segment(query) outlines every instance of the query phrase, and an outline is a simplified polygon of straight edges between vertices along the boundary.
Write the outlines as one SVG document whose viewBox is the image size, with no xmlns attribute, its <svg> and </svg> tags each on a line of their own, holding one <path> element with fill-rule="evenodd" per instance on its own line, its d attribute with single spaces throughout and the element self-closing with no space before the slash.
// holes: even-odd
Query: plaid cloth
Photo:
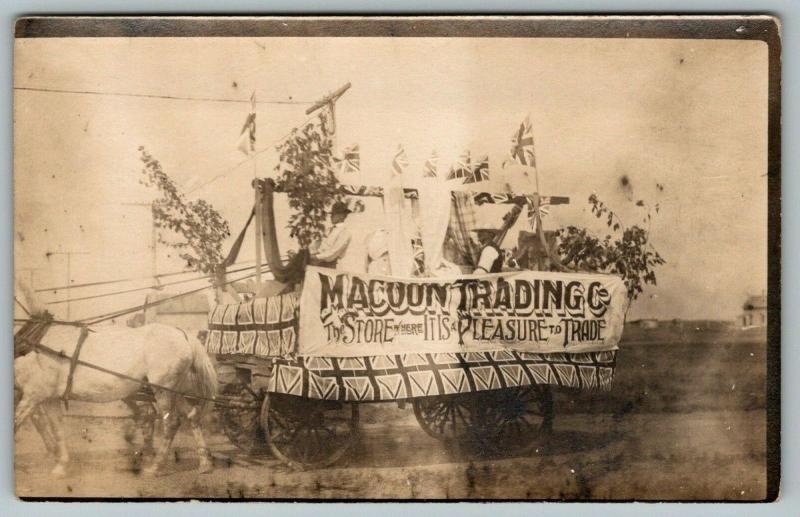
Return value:
<svg viewBox="0 0 800 517">
<path fill-rule="evenodd" d="M 477 225 L 477 220 L 472 193 L 456 191 L 452 193 L 449 230 L 460 255 L 468 265 L 474 267 L 477 263 L 479 256 L 479 251 L 470 237 L 470 233 Z"/>
<path fill-rule="evenodd" d="M 417 234 L 411 241 L 413 253 L 413 276 L 418 277 L 424 276 L 426 271 L 425 262 L 425 254 L 421 237 Z"/>
</svg>

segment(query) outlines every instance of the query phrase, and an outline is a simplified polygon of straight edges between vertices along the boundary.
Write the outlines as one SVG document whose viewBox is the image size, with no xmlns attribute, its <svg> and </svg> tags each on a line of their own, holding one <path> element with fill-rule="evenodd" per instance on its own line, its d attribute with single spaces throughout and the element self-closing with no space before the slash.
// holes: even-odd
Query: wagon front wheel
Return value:
<svg viewBox="0 0 800 517">
<path fill-rule="evenodd" d="M 357 440 L 359 413 L 357 405 L 338 402 L 309 399 L 290 395 L 270 393 L 266 396 L 261 409 L 261 421 L 270 449 L 276 457 L 289 465 L 304 468 L 320 468 L 330 466 L 341 458 L 350 450 Z"/>
<path fill-rule="evenodd" d="M 224 433 L 230 442 L 249 455 L 267 454 L 267 446 L 264 433 L 259 421 L 259 411 L 262 395 L 252 390 L 248 385 L 241 383 L 226 384 L 220 392 L 227 401 L 219 410 L 219 414 Z"/>
</svg>

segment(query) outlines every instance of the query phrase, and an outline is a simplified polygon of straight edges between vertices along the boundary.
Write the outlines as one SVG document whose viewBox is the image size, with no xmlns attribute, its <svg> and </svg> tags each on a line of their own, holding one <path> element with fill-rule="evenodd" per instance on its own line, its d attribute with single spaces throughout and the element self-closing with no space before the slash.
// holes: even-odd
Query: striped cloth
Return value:
<svg viewBox="0 0 800 517">
<path fill-rule="evenodd" d="M 283 357 L 293 355 L 297 350 L 298 297 L 296 292 L 265 298 L 257 298 L 245 303 L 216 306 L 210 313 L 206 348 L 209 353 L 220 354 L 242 354 L 273 357 Z"/>
</svg>

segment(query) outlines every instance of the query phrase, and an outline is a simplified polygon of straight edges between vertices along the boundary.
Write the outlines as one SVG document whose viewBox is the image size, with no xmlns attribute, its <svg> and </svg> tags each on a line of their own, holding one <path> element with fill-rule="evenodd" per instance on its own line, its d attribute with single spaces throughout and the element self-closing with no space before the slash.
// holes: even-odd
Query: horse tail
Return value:
<svg viewBox="0 0 800 517">
<path fill-rule="evenodd" d="M 218 380 L 216 371 L 210 357 L 201 343 L 196 339 L 189 339 L 189 342 L 192 347 L 192 352 L 193 356 L 192 363 L 192 370 L 195 374 L 197 386 L 202 397 L 211 399 L 216 397 L 218 390 Z"/>
</svg>

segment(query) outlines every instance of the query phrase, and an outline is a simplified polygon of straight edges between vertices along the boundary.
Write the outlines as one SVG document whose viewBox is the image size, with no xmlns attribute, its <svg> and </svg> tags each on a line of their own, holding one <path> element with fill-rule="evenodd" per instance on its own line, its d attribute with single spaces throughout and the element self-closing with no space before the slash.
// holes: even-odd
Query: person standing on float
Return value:
<svg viewBox="0 0 800 517">
<path fill-rule="evenodd" d="M 331 217 L 332 227 L 329 233 L 321 242 L 316 249 L 311 251 L 312 265 L 336 269 L 339 260 L 344 256 L 352 239 L 352 235 L 345 222 L 351 211 L 344 202 L 338 201 L 331 207 Z"/>
<path fill-rule="evenodd" d="M 499 247 L 495 242 L 500 229 L 489 225 L 485 225 L 472 230 L 476 235 L 481 248 L 478 263 L 473 272 L 475 274 L 497 273 L 502 271 L 503 261 L 502 253 Z"/>
</svg>

